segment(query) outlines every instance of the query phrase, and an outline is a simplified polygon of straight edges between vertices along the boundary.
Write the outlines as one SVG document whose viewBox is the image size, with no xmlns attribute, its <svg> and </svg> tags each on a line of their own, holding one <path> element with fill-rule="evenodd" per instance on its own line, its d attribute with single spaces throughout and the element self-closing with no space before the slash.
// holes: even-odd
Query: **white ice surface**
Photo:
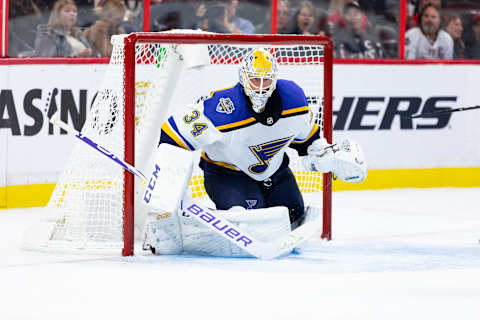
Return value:
<svg viewBox="0 0 480 320">
<path fill-rule="evenodd" d="M 278 260 L 268 261 L 190 256 L 156 256 L 142 255 L 129 258 L 75 255 L 56 255 L 20 250 L 22 232 L 43 214 L 39 208 L 6 210 L 0 210 L 0 320 L 41 319 L 51 320 L 68 319 L 127 319 L 131 320 L 168 319 L 392 319 L 410 320 L 415 319 L 480 319 L 480 189 L 407 189 L 380 191 L 336 192 L 333 199 L 333 241 L 313 241 L 299 253 Z"/>
</svg>

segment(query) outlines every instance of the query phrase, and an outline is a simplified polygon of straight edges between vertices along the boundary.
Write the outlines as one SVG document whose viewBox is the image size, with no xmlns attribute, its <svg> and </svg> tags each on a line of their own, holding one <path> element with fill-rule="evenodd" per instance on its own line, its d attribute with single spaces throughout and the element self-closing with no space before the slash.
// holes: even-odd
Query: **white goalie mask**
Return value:
<svg viewBox="0 0 480 320">
<path fill-rule="evenodd" d="M 246 54 L 239 69 L 239 80 L 244 89 L 246 95 L 250 97 L 254 111 L 260 113 L 264 111 L 266 102 L 275 89 L 278 76 L 278 65 L 276 60 L 270 53 L 263 49 L 255 49 Z"/>
</svg>

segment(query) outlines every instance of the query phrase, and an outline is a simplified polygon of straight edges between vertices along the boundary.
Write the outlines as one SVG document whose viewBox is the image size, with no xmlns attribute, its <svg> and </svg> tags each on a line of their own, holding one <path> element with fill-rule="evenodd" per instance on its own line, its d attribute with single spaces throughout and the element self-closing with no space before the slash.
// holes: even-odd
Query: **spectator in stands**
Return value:
<svg viewBox="0 0 480 320">
<path fill-rule="evenodd" d="M 346 2 L 346 0 L 330 0 L 329 7 L 328 6 L 329 21 L 332 25 L 334 29 L 343 28 L 344 26 L 343 17 L 343 13 Z"/>
<path fill-rule="evenodd" d="M 289 19 L 292 19 L 293 15 L 294 16 L 300 5 L 304 0 L 289 0 Z"/>
<path fill-rule="evenodd" d="M 233 23 L 229 18 L 227 11 L 227 7 L 224 3 L 218 2 L 213 4 L 206 6 L 205 20 L 200 23 L 203 25 L 203 28 L 208 27 L 208 31 L 219 33 L 229 33 L 240 34 L 241 32 Z"/>
<path fill-rule="evenodd" d="M 206 6 L 203 2 L 180 1 L 161 2 L 152 3 L 150 10 L 151 23 L 150 30 L 153 31 L 162 31 L 176 29 L 194 29 L 199 27 L 200 23 L 199 22 L 206 19 L 205 12 L 206 14 Z"/>
<path fill-rule="evenodd" d="M 288 0 L 281 0 L 278 2 L 277 11 L 277 33 L 281 34 L 285 33 L 289 33 L 288 32 L 289 12 L 289 4 Z"/>
<path fill-rule="evenodd" d="M 123 0 L 106 0 L 99 3 L 99 7 L 96 8 L 97 14 L 101 17 L 96 23 L 84 31 L 84 35 L 91 45 L 94 52 L 94 56 L 103 57 L 111 55 L 113 47 L 110 41 L 112 35 L 122 34 L 126 33 L 122 26 L 126 11 L 126 7 Z"/>
<path fill-rule="evenodd" d="M 279 0 L 277 6 L 277 17 L 276 26 L 278 34 L 283 34 L 288 33 L 289 11 L 289 4 L 288 0 Z M 271 30 L 271 11 L 267 9 L 267 12 L 264 21 L 260 24 L 256 26 L 256 32 L 262 34 L 269 34 Z"/>
<path fill-rule="evenodd" d="M 253 24 L 250 20 L 237 16 L 237 11 L 239 3 L 239 1 L 237 0 L 228 0 L 226 9 L 227 8 L 226 12 L 228 17 L 228 19 L 233 25 L 234 29 L 238 30 L 243 34 L 254 34 L 255 32 L 255 28 Z"/>
<path fill-rule="evenodd" d="M 465 34 L 465 58 L 472 59 L 480 59 L 480 14 L 474 14 L 471 18 L 471 20 Z"/>
<path fill-rule="evenodd" d="M 206 12 L 208 31 L 222 33 L 245 34 L 255 33 L 255 27 L 251 21 L 237 16 L 236 13 L 238 6 L 238 0 L 229 0 L 227 1 L 217 1 L 213 4 L 207 5 Z"/>
<path fill-rule="evenodd" d="M 426 5 L 419 15 L 419 22 L 420 26 L 411 29 L 406 32 L 405 39 L 405 55 L 406 59 L 453 59 L 453 41 L 450 35 L 446 32 L 440 29 L 441 22 L 439 9 L 432 5 Z"/>
<path fill-rule="evenodd" d="M 138 32 L 142 31 L 143 21 L 143 1 L 139 0 L 124 0 L 126 8 L 126 14 L 122 26 L 126 33 Z"/>
<path fill-rule="evenodd" d="M 63 56 L 78 57 L 92 56 L 92 50 L 89 44 L 83 36 L 81 30 L 76 26 L 77 22 L 77 8 L 73 0 L 57 0 L 53 7 L 48 24 L 44 25 L 39 25 L 37 29 L 37 36 L 35 40 L 35 56 L 44 56 L 59 57 Z"/>
<path fill-rule="evenodd" d="M 441 0 L 419 0 L 419 11 L 423 9 L 424 7 L 428 5 L 432 5 L 436 8 L 440 10 L 443 6 L 443 1 Z"/>
<path fill-rule="evenodd" d="M 385 25 L 380 25 L 376 27 L 376 31 L 383 51 L 384 58 L 398 58 L 398 29 Z"/>
<path fill-rule="evenodd" d="M 418 0 L 413 16 L 407 17 L 407 30 L 415 27 L 419 26 L 419 15 L 427 5 L 429 5 L 434 6 L 437 10 L 441 11 L 441 10 L 443 6 L 442 0 Z"/>
<path fill-rule="evenodd" d="M 315 30 L 314 31 L 315 25 L 315 9 L 311 1 L 302 1 L 299 6 L 291 20 L 292 25 L 289 29 L 291 34 L 310 35 L 314 34 Z"/>
<path fill-rule="evenodd" d="M 444 16 L 444 21 L 445 31 L 450 35 L 453 40 L 454 47 L 453 54 L 453 59 L 463 59 L 464 57 L 465 45 L 462 39 L 463 28 L 463 24 L 461 19 L 458 14 L 449 14 Z"/>
<path fill-rule="evenodd" d="M 353 1 L 351 0 L 330 0 L 328 8 L 328 21 L 330 33 L 333 37 L 335 31 L 345 28 L 344 16 L 345 6 Z M 364 15 L 363 28 L 366 28 L 369 23 L 368 22 L 366 15 Z M 364 8 L 365 8 L 365 5 L 358 1 L 355 2 Z"/>
<path fill-rule="evenodd" d="M 77 26 L 82 30 L 87 27 L 91 25 L 95 22 L 95 18 L 94 11 L 95 3 L 100 0 L 74 0 L 77 7 L 77 21 L 78 19 Z M 49 0 L 34 0 L 35 3 L 44 14 L 43 23 L 47 23 L 49 14 L 44 13 L 51 13 L 55 1 Z"/>
<path fill-rule="evenodd" d="M 9 9 L 8 16 L 9 20 L 8 37 L 8 54 L 10 57 L 25 56 L 30 56 L 34 54 L 35 28 L 36 30 L 37 25 L 41 23 L 42 13 L 36 4 L 31 0 L 14 0 L 9 2 Z"/>
<path fill-rule="evenodd" d="M 343 19 L 345 23 L 345 28 L 336 33 L 334 40 L 335 48 L 334 52 L 336 57 L 341 58 L 383 58 L 383 50 L 377 35 L 364 25 L 365 17 L 364 9 L 355 0 L 345 6 L 344 15 Z"/>
<path fill-rule="evenodd" d="M 316 23 L 316 27 L 315 34 L 323 36 L 331 36 L 333 35 L 333 31 L 332 26 L 329 22 L 328 12 L 324 10 L 318 8 L 317 12 Z"/>
<path fill-rule="evenodd" d="M 208 30 L 207 6 L 203 2 L 199 2 L 199 3 L 192 4 L 192 8 L 194 8 L 195 15 L 195 19 L 193 22 L 193 29 Z"/>
</svg>

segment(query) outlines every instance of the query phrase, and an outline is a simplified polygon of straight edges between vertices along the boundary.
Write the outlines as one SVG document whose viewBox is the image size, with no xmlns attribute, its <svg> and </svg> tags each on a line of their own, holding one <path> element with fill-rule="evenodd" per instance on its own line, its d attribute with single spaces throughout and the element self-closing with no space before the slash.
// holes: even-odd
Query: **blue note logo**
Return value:
<svg viewBox="0 0 480 320">
<path fill-rule="evenodd" d="M 254 208 L 256 205 L 258 201 L 253 199 L 254 200 L 245 200 L 247 204 L 247 210 L 254 209 Z"/>
<path fill-rule="evenodd" d="M 235 110 L 234 105 L 230 98 L 220 98 L 218 105 L 217 103 L 216 111 L 220 113 L 230 114 Z"/>
<path fill-rule="evenodd" d="M 249 171 L 254 174 L 261 174 L 266 171 L 269 165 L 270 160 L 285 146 L 290 142 L 291 137 L 283 138 L 258 145 L 254 146 L 248 147 L 258 160 L 260 162 L 249 166 Z"/>
</svg>

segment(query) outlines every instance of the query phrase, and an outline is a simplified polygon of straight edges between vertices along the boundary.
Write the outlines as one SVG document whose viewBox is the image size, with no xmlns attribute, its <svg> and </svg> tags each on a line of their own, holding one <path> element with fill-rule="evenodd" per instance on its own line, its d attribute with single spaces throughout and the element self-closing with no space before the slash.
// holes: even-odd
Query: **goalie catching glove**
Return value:
<svg viewBox="0 0 480 320">
<path fill-rule="evenodd" d="M 324 137 L 314 141 L 308 148 L 308 155 L 304 156 L 302 160 L 305 168 L 310 171 L 327 172 L 331 171 L 341 180 L 347 182 L 361 182 L 366 178 L 367 172 L 367 168 L 363 152 L 359 144 L 352 140 L 347 138 L 339 144 L 329 144 Z"/>
</svg>

